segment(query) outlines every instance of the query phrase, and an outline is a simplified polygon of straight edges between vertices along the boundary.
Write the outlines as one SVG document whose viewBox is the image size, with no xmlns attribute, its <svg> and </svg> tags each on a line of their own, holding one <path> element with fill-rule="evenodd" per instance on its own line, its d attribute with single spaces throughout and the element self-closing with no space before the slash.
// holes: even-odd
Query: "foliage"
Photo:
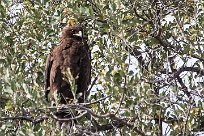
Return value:
<svg viewBox="0 0 204 136">
<path fill-rule="evenodd" d="M 204 129 L 203 104 L 204 86 L 203 82 L 204 72 L 204 30 L 204 2 L 201 0 L 177 0 L 161 1 L 143 0 L 145 1 L 133 0 L 71 0 L 67 1 L 47 0 L 27 0 L 23 1 L 0 1 L 0 71 L 1 75 L 0 80 L 0 87 L 1 91 L 0 96 L 0 135 L 42 135 L 61 134 L 66 133 L 57 129 L 55 125 L 56 120 L 52 114 L 54 107 L 50 107 L 50 103 L 47 103 L 44 97 L 44 84 L 43 79 L 45 60 L 51 49 L 58 44 L 61 29 L 68 16 L 72 15 L 85 27 L 89 38 L 89 42 L 92 53 L 92 86 L 90 86 L 91 92 L 88 101 L 90 109 L 78 105 L 69 105 L 69 108 L 78 108 L 89 113 L 89 114 L 97 123 L 98 127 L 93 125 L 88 118 L 80 119 L 77 128 L 71 133 L 86 133 L 92 135 L 114 135 L 118 134 L 141 135 L 191 135 Z"/>
</svg>

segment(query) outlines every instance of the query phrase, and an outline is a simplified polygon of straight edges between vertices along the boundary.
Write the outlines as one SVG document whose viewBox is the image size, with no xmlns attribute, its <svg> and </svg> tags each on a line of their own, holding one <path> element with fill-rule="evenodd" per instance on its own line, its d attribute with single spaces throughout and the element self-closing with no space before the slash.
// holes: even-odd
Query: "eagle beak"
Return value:
<svg viewBox="0 0 204 136">
<path fill-rule="evenodd" d="M 82 31 L 77 32 L 79 33 L 73 34 L 74 35 L 82 38 Z"/>
</svg>

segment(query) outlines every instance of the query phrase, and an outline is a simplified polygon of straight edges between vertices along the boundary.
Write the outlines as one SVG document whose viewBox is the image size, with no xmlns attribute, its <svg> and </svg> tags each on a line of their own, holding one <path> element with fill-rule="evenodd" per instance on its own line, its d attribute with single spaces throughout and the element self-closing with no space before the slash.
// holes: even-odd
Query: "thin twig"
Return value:
<svg viewBox="0 0 204 136">
<path fill-rule="evenodd" d="M 49 118 L 45 115 L 46 116 L 39 117 L 35 119 L 33 116 L 21 116 L 7 117 L 0 117 L 1 122 L 2 121 L 9 120 L 23 120 L 31 122 L 35 124 L 36 124 L 48 119 Z"/>
<path fill-rule="evenodd" d="M 87 92 L 88 92 L 88 95 L 95 84 L 98 78 L 98 75 L 97 75 L 91 84 L 91 85 Z"/>
<path fill-rule="evenodd" d="M 110 97 L 112 97 L 112 95 L 107 95 L 109 96 L 104 97 L 92 102 L 88 103 L 81 103 L 82 105 L 87 106 L 98 103 L 101 101 L 102 101 Z"/>
<path fill-rule="evenodd" d="M 190 115 L 190 112 L 192 108 L 191 104 L 189 108 L 188 107 L 187 115 L 184 127 L 184 130 L 182 135 L 185 136 L 186 134 L 187 127 Z"/>
<path fill-rule="evenodd" d="M 117 109 L 114 114 L 116 114 L 114 115 L 118 114 L 119 111 L 121 107 L 122 103 L 124 100 L 124 96 L 125 92 L 127 92 L 126 84 L 127 80 L 126 82 L 126 76 L 125 76 L 124 89 L 123 90 L 122 97 L 121 97 L 119 105 Z"/>
</svg>

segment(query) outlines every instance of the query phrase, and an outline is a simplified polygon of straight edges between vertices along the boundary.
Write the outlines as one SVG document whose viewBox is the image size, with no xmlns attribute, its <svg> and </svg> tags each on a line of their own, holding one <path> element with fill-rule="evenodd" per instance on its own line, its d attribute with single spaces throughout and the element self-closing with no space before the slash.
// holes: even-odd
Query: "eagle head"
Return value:
<svg viewBox="0 0 204 136">
<path fill-rule="evenodd" d="M 64 38 L 75 38 L 80 39 L 78 38 L 82 39 L 83 35 L 82 31 L 83 33 L 83 31 L 82 27 L 77 25 L 75 26 L 67 26 L 63 29 L 62 36 Z"/>
</svg>

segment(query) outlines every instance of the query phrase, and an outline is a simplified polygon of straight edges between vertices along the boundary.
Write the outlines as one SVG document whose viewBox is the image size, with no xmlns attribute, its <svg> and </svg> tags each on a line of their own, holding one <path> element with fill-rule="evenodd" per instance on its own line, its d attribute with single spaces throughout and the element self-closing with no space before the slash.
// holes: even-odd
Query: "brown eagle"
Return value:
<svg viewBox="0 0 204 136">
<path fill-rule="evenodd" d="M 83 29 L 80 25 L 68 26 L 68 25 L 63 29 L 60 44 L 54 48 L 52 52 L 48 55 L 46 62 L 45 71 L 45 90 L 46 90 L 45 94 L 47 101 L 49 93 L 52 99 L 55 91 L 60 95 L 60 102 L 61 104 L 65 104 L 74 98 L 73 94 L 71 90 L 71 86 L 69 82 L 66 80 L 65 73 L 69 69 L 73 78 L 75 78 L 75 83 L 77 88 L 76 91 L 76 95 L 79 95 L 78 102 L 80 103 L 84 102 L 85 99 L 88 94 L 87 90 L 90 83 L 91 75 L 91 66 L 90 53 L 89 48 L 87 42 L 87 38 L 83 38 Z"/>
</svg>

